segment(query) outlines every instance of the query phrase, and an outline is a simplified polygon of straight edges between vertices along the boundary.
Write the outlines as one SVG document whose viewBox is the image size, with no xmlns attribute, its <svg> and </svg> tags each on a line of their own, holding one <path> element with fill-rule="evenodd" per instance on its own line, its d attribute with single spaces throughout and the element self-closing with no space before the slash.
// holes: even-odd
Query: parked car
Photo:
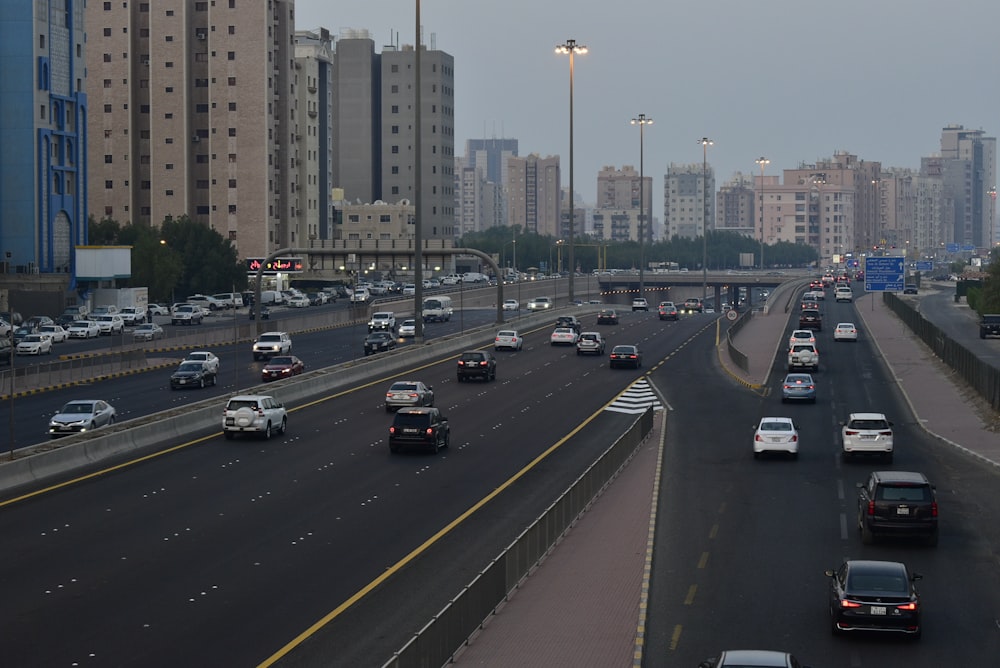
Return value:
<svg viewBox="0 0 1000 668">
<path fill-rule="evenodd" d="M 637 345 L 615 345 L 612 350 L 609 357 L 609 368 L 628 367 L 639 369 L 642 365 L 642 355 Z"/>
<path fill-rule="evenodd" d="M 300 358 L 292 355 L 273 356 L 263 368 L 261 374 L 262 383 L 291 377 L 303 373 L 306 367 Z"/>
<path fill-rule="evenodd" d="M 484 351 L 466 351 L 461 353 L 457 361 L 457 379 L 459 383 L 471 378 L 481 378 L 485 381 L 495 380 L 496 376 L 496 359 L 491 353 Z"/>
<path fill-rule="evenodd" d="M 66 403 L 50 420 L 48 431 L 51 438 L 56 438 L 70 434 L 90 431 L 105 426 L 113 424 L 116 418 L 116 410 L 104 400 L 75 400 Z"/>
<path fill-rule="evenodd" d="M 22 325 L 13 331 L 11 338 L 15 346 L 23 341 L 27 337 L 35 333 L 34 328 L 26 325 Z"/>
<path fill-rule="evenodd" d="M 838 569 L 825 572 L 830 581 L 828 604 L 830 616 L 831 632 L 835 635 L 847 632 L 888 632 L 905 634 L 918 639 L 922 635 L 920 598 L 914 584 L 923 577 L 918 573 L 913 573 L 901 562 L 865 560 L 847 560 Z"/>
<path fill-rule="evenodd" d="M 398 328 L 397 332 L 397 336 L 401 338 L 411 338 L 415 337 L 416 331 L 416 321 L 413 319 L 407 319 L 402 322 Z"/>
<path fill-rule="evenodd" d="M 164 337 L 164 331 L 161 326 L 155 323 L 149 322 L 138 326 L 133 331 L 133 340 L 138 341 L 153 341 Z"/>
<path fill-rule="evenodd" d="M 286 298 L 285 305 L 291 308 L 303 308 L 311 306 L 310 301 L 305 295 L 296 295 Z"/>
<path fill-rule="evenodd" d="M 259 310 L 262 320 L 270 320 L 270 310 L 268 306 L 262 305 Z M 249 308 L 249 319 L 255 319 L 257 310 L 255 306 L 251 305 Z"/>
<path fill-rule="evenodd" d="M 209 351 L 192 351 L 185 357 L 184 361 L 192 361 L 203 362 L 211 369 L 213 373 L 218 373 L 220 366 L 220 358 L 215 354 Z"/>
<path fill-rule="evenodd" d="M 44 334 L 38 333 L 34 333 L 26 336 L 16 345 L 15 352 L 16 355 L 34 355 L 51 354 L 52 350 L 52 341 L 50 337 Z"/>
<path fill-rule="evenodd" d="M 172 390 L 194 387 L 203 388 L 210 385 L 215 386 L 217 378 L 217 367 L 215 371 L 207 363 L 200 361 L 193 361 L 185 360 L 179 365 L 170 378 L 170 386 Z"/>
<path fill-rule="evenodd" d="M 96 322 L 89 320 L 79 320 L 72 323 L 67 329 L 70 338 L 95 338 L 101 335 L 100 328 Z"/>
<path fill-rule="evenodd" d="M 431 387 L 420 381 L 396 381 L 388 388 L 385 398 L 385 411 L 392 412 L 404 407 L 423 406 L 434 406 L 434 393 Z"/>
<path fill-rule="evenodd" d="M 7 311 L 5 312 L 0 312 L 0 318 L 15 328 L 21 325 L 23 321 L 22 316 L 19 312 L 13 311 Z"/>
<path fill-rule="evenodd" d="M 389 436 L 388 441 L 390 452 L 397 453 L 403 448 L 420 447 L 436 453 L 442 448 L 447 448 L 450 443 L 450 423 L 437 407 L 410 407 L 397 410 L 393 423 L 389 430 Z"/>
<path fill-rule="evenodd" d="M 38 333 L 46 335 L 51 339 L 53 343 L 64 343 L 68 338 L 68 332 L 61 326 L 57 324 L 53 324 L 49 325 L 43 325 L 38 329 Z"/>
<path fill-rule="evenodd" d="M 605 341 L 599 332 L 588 331 L 580 334 L 576 345 L 577 349 L 577 355 L 592 354 L 603 356 L 605 352 Z"/>
<path fill-rule="evenodd" d="M 862 542 L 869 545 L 881 536 L 916 536 L 932 547 L 938 544 L 938 506 L 935 488 L 922 473 L 906 471 L 875 471 L 870 474 L 866 482 L 856 484 L 859 490 L 857 522 Z"/>
<path fill-rule="evenodd" d="M 366 356 L 394 349 L 397 344 L 396 339 L 391 332 L 383 331 L 373 331 L 367 335 L 364 341 L 364 355 Z"/>
<path fill-rule="evenodd" d="M 213 294 L 212 297 L 226 309 L 238 308 L 244 305 L 242 294 L 234 292 Z"/>
<path fill-rule="evenodd" d="M 788 454 L 794 459 L 798 457 L 799 439 L 798 427 L 791 418 L 783 417 L 762 417 L 758 424 L 754 426 L 753 455 L 756 460 L 763 454 L 770 452 Z"/>
<path fill-rule="evenodd" d="M 878 455 L 887 463 L 891 463 L 893 458 L 893 423 L 882 413 L 859 413 L 850 414 L 847 421 L 842 424 L 842 456 L 845 461 L 856 455 L 873 454 Z"/>
<path fill-rule="evenodd" d="M 280 434 L 284 434 L 287 428 L 287 413 L 282 403 L 268 395 L 239 395 L 229 399 L 224 411 L 223 430 L 226 439 L 232 439 L 239 433 L 254 433 L 259 434 L 265 439 L 269 439 L 275 431 Z"/>
<path fill-rule="evenodd" d="M 678 310 L 672 301 L 662 301 L 658 307 L 658 316 L 660 320 L 679 320 L 679 314 Z"/>
<path fill-rule="evenodd" d="M 161 304 L 151 303 L 147 305 L 147 316 L 149 320 L 154 316 L 166 316 L 170 315 L 170 310 L 168 306 Z"/>
<path fill-rule="evenodd" d="M 253 357 L 254 361 L 265 359 L 278 355 L 287 355 L 292 353 L 292 341 L 288 332 L 277 331 L 272 332 L 266 332 L 259 335 L 257 341 L 253 344 L 252 349 Z"/>
<path fill-rule="evenodd" d="M 140 307 L 123 307 L 120 313 L 122 319 L 127 326 L 131 326 L 144 323 L 147 317 L 146 315 L 147 311 Z"/>
<path fill-rule="evenodd" d="M 606 324 L 617 325 L 619 322 L 619 317 L 617 311 L 614 309 L 606 308 L 608 309 L 601 309 L 598 314 L 597 319 L 597 324 Z"/>
<path fill-rule="evenodd" d="M 33 316 L 23 323 L 23 325 L 31 328 L 36 333 L 41 326 L 46 325 L 54 324 L 54 320 L 50 317 L 46 316 Z"/>
<path fill-rule="evenodd" d="M 903 294 L 916 295 L 918 294 L 918 288 L 916 284 L 905 284 L 904 287 Z"/>
<path fill-rule="evenodd" d="M 517 351 L 522 350 L 523 344 L 523 339 L 517 330 L 509 330 L 499 330 L 496 335 L 494 342 L 494 350 L 498 351 L 502 349 Z"/>
</svg>

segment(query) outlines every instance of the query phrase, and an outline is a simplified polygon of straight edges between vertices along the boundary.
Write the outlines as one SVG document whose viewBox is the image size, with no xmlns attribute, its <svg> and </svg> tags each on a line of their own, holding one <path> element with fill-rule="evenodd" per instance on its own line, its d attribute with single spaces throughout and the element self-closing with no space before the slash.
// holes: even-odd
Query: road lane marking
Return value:
<svg viewBox="0 0 1000 668">
<path fill-rule="evenodd" d="M 679 643 L 680 638 L 682 630 L 682 625 L 676 625 L 673 631 L 670 642 L 670 650 L 676 650 Z"/>
<path fill-rule="evenodd" d="M 703 552 L 699 560 L 697 568 L 700 569 L 706 569 L 707 563 L 709 557 L 709 553 L 707 552 Z"/>
<path fill-rule="evenodd" d="M 691 585 L 684 600 L 684 605 L 689 606 L 693 604 L 695 596 L 697 589 L 697 585 Z"/>
<path fill-rule="evenodd" d="M 710 539 L 714 539 L 717 535 L 719 528 L 718 524 L 714 524 L 711 528 L 709 533 L 709 537 Z"/>
</svg>

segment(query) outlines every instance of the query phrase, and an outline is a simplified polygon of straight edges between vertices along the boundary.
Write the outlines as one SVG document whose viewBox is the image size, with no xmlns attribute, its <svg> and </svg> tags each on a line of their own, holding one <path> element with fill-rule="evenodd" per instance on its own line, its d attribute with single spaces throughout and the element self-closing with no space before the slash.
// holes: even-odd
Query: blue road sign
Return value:
<svg viewBox="0 0 1000 668">
<path fill-rule="evenodd" d="M 865 290 L 870 292 L 881 291 L 894 291 L 899 292 L 904 289 L 904 258 L 900 256 L 882 256 L 865 258 Z"/>
<path fill-rule="evenodd" d="M 962 251 L 973 251 L 977 248 L 974 245 L 970 244 L 963 244 L 961 248 Z"/>
<path fill-rule="evenodd" d="M 933 270 L 933 261 L 917 261 L 916 264 L 916 270 L 923 272 L 929 272 Z"/>
<path fill-rule="evenodd" d="M 959 244 L 955 243 L 948 243 L 946 246 L 946 251 L 949 253 L 955 253 L 959 252 Z"/>
</svg>

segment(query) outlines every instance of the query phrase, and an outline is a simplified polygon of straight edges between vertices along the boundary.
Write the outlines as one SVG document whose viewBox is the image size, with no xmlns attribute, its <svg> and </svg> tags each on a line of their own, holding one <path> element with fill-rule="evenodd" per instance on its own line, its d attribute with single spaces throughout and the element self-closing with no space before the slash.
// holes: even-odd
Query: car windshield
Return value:
<svg viewBox="0 0 1000 668">
<path fill-rule="evenodd" d="M 559 328 L 555 329 L 554 334 L 561 335 L 568 335 L 573 333 L 571 329 L 567 328 Z"/>
<path fill-rule="evenodd" d="M 262 335 L 258 338 L 260 342 L 280 342 L 281 337 L 277 335 Z"/>
<path fill-rule="evenodd" d="M 90 326 L 90 323 L 86 321 L 76 321 L 72 323 L 73 328 L 74 327 L 78 327 L 87 328 Z"/>
<path fill-rule="evenodd" d="M 93 404 L 89 403 L 73 402 L 65 405 L 59 412 L 69 414 L 89 414 L 93 412 Z"/>
<path fill-rule="evenodd" d="M 478 353 L 464 353 L 460 359 L 465 362 L 477 362 L 482 360 L 483 356 Z"/>
<path fill-rule="evenodd" d="M 888 425 L 885 420 L 873 419 L 858 419 L 851 421 L 850 428 L 860 430 L 875 430 L 888 429 Z"/>
<path fill-rule="evenodd" d="M 203 362 L 182 362 L 178 369 L 179 372 L 197 372 L 203 370 Z"/>
<path fill-rule="evenodd" d="M 390 387 L 390 391 L 398 392 L 409 391 L 416 391 L 418 388 L 415 383 L 397 382 Z"/>
<path fill-rule="evenodd" d="M 501 331 L 497 333 L 499 337 L 516 337 L 517 333 L 514 331 Z"/>
<path fill-rule="evenodd" d="M 581 341 L 595 341 L 599 338 L 596 336 L 598 335 L 585 333 L 580 336 Z"/>
<path fill-rule="evenodd" d="M 415 413 L 397 413 L 394 424 L 397 427 L 413 427 L 424 428 L 429 426 L 429 417 L 427 414 Z"/>
<path fill-rule="evenodd" d="M 617 346 L 613 349 L 613 353 L 618 354 L 634 354 L 635 350 L 632 346 Z"/>
<path fill-rule="evenodd" d="M 188 355 L 188 359 L 193 360 L 204 361 L 208 361 L 208 353 L 191 353 Z"/>
<path fill-rule="evenodd" d="M 852 573 L 848 580 L 848 588 L 852 591 L 874 591 L 889 592 L 899 594 L 906 594 L 908 590 L 906 579 L 901 574 L 897 575 L 878 573 Z"/>
<path fill-rule="evenodd" d="M 273 357 L 269 363 L 269 366 L 292 365 L 293 362 L 291 357 L 283 356 L 279 356 L 277 357 Z"/>
<path fill-rule="evenodd" d="M 931 500 L 930 495 L 930 491 L 926 485 L 916 485 L 896 486 L 883 484 L 879 486 L 877 493 L 877 499 L 885 501 L 922 502 L 927 502 Z"/>
<path fill-rule="evenodd" d="M 762 422 L 760 425 L 760 431 L 792 431 L 792 426 L 790 423 L 778 421 L 774 421 L 770 422 Z"/>
</svg>

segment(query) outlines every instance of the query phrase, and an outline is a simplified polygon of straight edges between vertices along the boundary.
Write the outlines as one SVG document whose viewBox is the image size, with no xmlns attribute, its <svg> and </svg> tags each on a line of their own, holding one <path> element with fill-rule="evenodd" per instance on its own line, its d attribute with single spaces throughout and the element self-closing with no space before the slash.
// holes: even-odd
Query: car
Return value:
<svg viewBox="0 0 1000 668">
<path fill-rule="evenodd" d="M 35 333 L 34 328 L 29 326 L 21 326 L 14 330 L 10 338 L 11 338 L 15 346 L 21 342 L 27 337 Z"/>
<path fill-rule="evenodd" d="M 768 452 L 783 453 L 789 454 L 793 459 L 798 458 L 799 436 L 798 428 L 791 418 L 785 417 L 762 417 L 757 425 L 754 425 L 753 454 L 755 459 Z"/>
<path fill-rule="evenodd" d="M 292 355 L 273 356 L 262 369 L 261 376 L 262 382 L 267 382 L 286 378 L 303 373 L 306 367 L 300 358 Z"/>
<path fill-rule="evenodd" d="M 119 335 L 123 333 L 125 325 L 124 321 L 119 314 L 92 315 L 92 319 L 98 326 L 102 335 Z"/>
<path fill-rule="evenodd" d="M 33 332 L 37 332 L 41 326 L 55 324 L 53 318 L 46 316 L 33 316 L 23 323 L 24 326 L 31 328 Z"/>
<path fill-rule="evenodd" d="M 210 295 L 197 294 L 189 297 L 185 303 L 197 305 L 205 311 L 210 311 L 223 310 L 227 308 L 226 304 Z"/>
<path fill-rule="evenodd" d="M 938 545 L 938 506 L 935 488 L 923 473 L 908 471 L 873 471 L 865 482 L 856 484 L 859 490 L 857 522 L 862 544 L 872 544 L 879 536 L 916 536 L 932 547 Z"/>
<path fill-rule="evenodd" d="M 0 364 L 4 364 L 9 365 L 11 362 L 12 351 L 14 347 L 10 338 L 0 336 Z"/>
<path fill-rule="evenodd" d="M 494 350 L 498 351 L 502 349 L 506 349 L 516 351 L 522 350 L 523 344 L 523 338 L 517 330 L 506 329 L 508 330 L 499 330 L 496 335 L 494 341 Z"/>
<path fill-rule="evenodd" d="M 89 307 L 85 304 L 66 306 L 63 311 L 62 315 L 70 316 L 72 321 L 86 318 L 90 312 Z"/>
<path fill-rule="evenodd" d="M 39 333 L 34 333 L 26 336 L 16 345 L 15 352 L 16 355 L 34 355 L 51 354 L 52 350 L 52 341 L 50 337 L 45 334 Z"/>
<path fill-rule="evenodd" d="M 309 298 L 304 295 L 300 294 L 298 295 L 294 295 L 286 299 L 285 304 L 291 308 L 305 308 L 311 305 Z"/>
<path fill-rule="evenodd" d="M 816 403 L 817 397 L 816 384 L 810 374 L 800 373 L 791 373 L 786 375 L 782 383 L 782 403 L 799 400 Z"/>
<path fill-rule="evenodd" d="M 633 312 L 638 311 L 648 311 L 648 301 L 644 298 L 633 298 L 631 304 L 631 309 Z"/>
<path fill-rule="evenodd" d="M 568 327 L 557 327 L 550 336 L 550 345 L 554 346 L 559 345 L 576 345 L 579 336 L 575 329 Z"/>
<path fill-rule="evenodd" d="M 912 573 L 902 562 L 866 560 L 847 560 L 838 569 L 824 571 L 830 581 L 829 594 L 829 607 L 831 631 L 834 635 L 850 632 L 887 632 L 905 634 L 917 639 L 922 635 L 920 598 L 914 583 L 922 579 L 922 574 Z"/>
<path fill-rule="evenodd" d="M 662 301 L 658 306 L 657 312 L 660 320 L 679 320 L 679 314 L 678 310 L 672 301 Z"/>
<path fill-rule="evenodd" d="M 61 326 L 57 324 L 39 326 L 38 333 L 47 335 L 51 339 L 53 343 L 64 343 L 68 338 L 68 332 Z"/>
<path fill-rule="evenodd" d="M 385 331 L 374 331 L 367 335 L 363 342 L 364 354 L 366 356 L 394 349 L 397 344 L 396 338 L 389 332 Z"/>
<path fill-rule="evenodd" d="M 96 322 L 89 320 L 76 320 L 66 329 L 70 338 L 94 338 L 100 336 L 100 328 Z"/>
<path fill-rule="evenodd" d="M 457 362 L 457 381 L 462 382 L 471 378 L 480 378 L 488 382 L 496 379 L 496 359 L 491 353 L 484 351 L 470 350 L 460 353 Z"/>
<path fill-rule="evenodd" d="M 292 353 L 292 341 L 288 333 L 281 331 L 274 331 L 260 334 L 257 340 L 252 347 L 252 352 L 254 361 L 263 359 L 267 359 L 276 355 L 287 355 Z"/>
<path fill-rule="evenodd" d="M 122 307 L 120 314 L 125 324 L 131 326 L 144 323 L 146 320 L 146 309 L 139 307 Z"/>
<path fill-rule="evenodd" d="M 209 351 L 191 351 L 184 359 L 184 361 L 192 361 L 203 362 L 210 368 L 213 373 L 218 373 L 220 366 L 220 358 L 215 354 Z"/>
<path fill-rule="evenodd" d="M 609 368 L 628 367 L 639 369 L 642 365 L 642 355 L 637 345 L 615 345 L 609 356 Z"/>
<path fill-rule="evenodd" d="M 699 313 L 703 312 L 703 298 L 687 298 L 683 304 L 682 310 L 686 313 Z"/>
<path fill-rule="evenodd" d="M 814 331 L 809 329 L 797 329 L 792 331 L 789 340 L 789 347 L 790 347 L 797 343 L 811 343 L 815 344 L 816 340 Z"/>
<path fill-rule="evenodd" d="M 988 336 L 1000 336 L 1000 314 L 982 314 L 979 325 L 979 338 L 984 339 Z"/>
<path fill-rule="evenodd" d="M 918 288 L 916 284 L 905 284 L 904 287 L 903 294 L 916 295 L 918 294 Z"/>
<path fill-rule="evenodd" d="M 551 298 L 546 296 L 541 296 L 530 300 L 527 305 L 527 310 L 532 311 L 536 311 L 549 309 L 553 307 L 553 303 Z"/>
<path fill-rule="evenodd" d="M 556 328 L 570 328 L 579 333 L 582 329 L 582 324 L 578 318 L 574 316 L 561 316 L 557 318 L 555 325 Z"/>
<path fill-rule="evenodd" d="M 407 319 L 400 324 L 397 331 L 397 335 L 401 338 L 413 338 L 416 334 L 416 319 Z"/>
<path fill-rule="evenodd" d="M 784 651 L 762 650 L 728 650 L 720 653 L 718 657 L 707 659 L 699 664 L 699 668 L 810 668 L 804 665 L 793 655 Z"/>
<path fill-rule="evenodd" d="M 0 319 L 7 323 L 13 327 L 17 327 L 21 325 L 23 321 L 22 315 L 16 311 L 8 311 L 4 312 L 0 312 Z"/>
<path fill-rule="evenodd" d="M 181 362 L 170 378 L 170 389 L 174 390 L 192 387 L 202 388 L 215 385 L 217 381 L 217 366 L 214 370 L 207 362 L 186 360 Z"/>
<path fill-rule="evenodd" d="M 401 449 L 415 447 L 429 449 L 435 454 L 442 448 L 447 448 L 450 443 L 450 423 L 437 407 L 403 407 L 396 411 L 393 422 L 389 429 L 388 445 L 391 453 L 398 453 Z"/>
<path fill-rule="evenodd" d="M 846 322 L 838 323 L 834 330 L 833 335 L 834 341 L 849 341 L 858 342 L 858 332 L 854 323 Z"/>
<path fill-rule="evenodd" d="M 368 323 L 368 332 L 377 331 L 383 331 L 394 332 L 396 325 L 396 320 L 393 312 L 374 312 Z"/>
<path fill-rule="evenodd" d="M 819 310 L 820 308 L 819 300 L 815 298 L 814 293 L 806 293 L 803 297 L 800 304 L 800 308 L 804 310 L 809 309 L 814 309 Z"/>
<path fill-rule="evenodd" d="M 810 308 L 804 308 L 800 314 L 798 325 L 799 329 L 812 329 L 818 331 L 822 331 L 822 316 L 818 308 L 814 309 Z"/>
<path fill-rule="evenodd" d="M 619 324 L 619 317 L 617 311 L 614 309 L 601 309 L 598 314 L 597 319 L 597 324 L 608 324 L 615 325 Z"/>
<path fill-rule="evenodd" d="M 416 292 L 416 287 L 414 283 L 404 283 L 401 292 L 402 296 L 414 296 Z"/>
<path fill-rule="evenodd" d="M 872 454 L 879 455 L 887 463 L 891 463 L 893 458 L 893 423 L 887 419 L 884 414 L 871 412 L 850 413 L 847 421 L 842 423 L 842 457 L 846 461 L 854 455 Z"/>
<path fill-rule="evenodd" d="M 220 293 L 212 295 L 213 300 L 214 298 L 224 309 L 238 308 L 243 306 L 243 299 L 241 293 L 233 292 L 228 292 L 226 293 Z"/>
<path fill-rule="evenodd" d="M 5 320 L 2 318 L 0 318 L 0 337 L 10 337 L 13 331 L 13 327 Z"/>
<path fill-rule="evenodd" d="M 147 314 L 150 319 L 153 316 L 166 316 L 170 315 L 170 308 L 161 304 L 151 303 L 147 305 Z"/>
<path fill-rule="evenodd" d="M 803 300 L 825 301 L 826 294 L 825 290 L 819 289 L 821 290 L 811 290 L 805 293 Z"/>
<path fill-rule="evenodd" d="M 50 419 L 48 433 L 52 439 L 71 434 L 91 431 L 95 429 L 113 424 L 116 419 L 116 411 L 113 406 L 102 400 L 74 400 L 68 402 Z"/>
<path fill-rule="evenodd" d="M 260 307 L 260 314 L 262 320 L 270 320 L 270 310 L 268 306 L 264 305 Z M 249 308 L 249 319 L 253 320 L 256 319 L 256 307 L 252 305 Z"/>
<path fill-rule="evenodd" d="M 138 326 L 133 331 L 133 341 L 153 341 L 164 337 L 164 331 L 162 327 L 155 323 L 149 322 Z"/>
<path fill-rule="evenodd" d="M 576 345 L 577 349 L 577 355 L 589 354 L 593 354 L 601 356 L 605 355 L 605 342 L 601 334 L 598 332 L 589 331 L 591 332 L 584 332 L 580 334 Z"/>
<path fill-rule="evenodd" d="M 310 292 L 305 295 L 309 302 L 310 306 L 315 306 L 324 305 L 327 300 L 325 293 L 319 292 Z"/>
<path fill-rule="evenodd" d="M 839 285 L 835 290 L 835 300 L 838 302 L 853 302 L 853 292 L 849 286 Z"/>
<path fill-rule="evenodd" d="M 814 372 L 819 371 L 819 352 L 814 343 L 795 343 L 789 349 L 787 357 L 787 371 L 791 372 L 797 369 L 803 369 L 807 368 Z"/>
<path fill-rule="evenodd" d="M 398 381 L 393 383 L 386 392 L 385 399 L 385 411 L 391 412 L 404 407 L 423 406 L 434 406 L 434 393 L 431 387 L 420 381 Z"/>
<path fill-rule="evenodd" d="M 200 324 L 203 322 L 204 312 L 202 308 L 195 304 L 181 304 L 174 309 L 171 315 L 171 325 L 189 325 Z"/>
<path fill-rule="evenodd" d="M 273 433 L 284 434 L 287 428 L 287 412 L 282 403 L 270 395 L 237 395 L 229 399 L 224 410 L 223 425 L 223 431 L 226 439 L 233 439 L 239 433 L 253 433 L 260 434 L 265 440 L 271 438 Z"/>
<path fill-rule="evenodd" d="M 519 302 L 515 299 L 506 299 L 502 304 L 502 311 L 511 311 L 518 312 L 520 307 Z"/>
</svg>

